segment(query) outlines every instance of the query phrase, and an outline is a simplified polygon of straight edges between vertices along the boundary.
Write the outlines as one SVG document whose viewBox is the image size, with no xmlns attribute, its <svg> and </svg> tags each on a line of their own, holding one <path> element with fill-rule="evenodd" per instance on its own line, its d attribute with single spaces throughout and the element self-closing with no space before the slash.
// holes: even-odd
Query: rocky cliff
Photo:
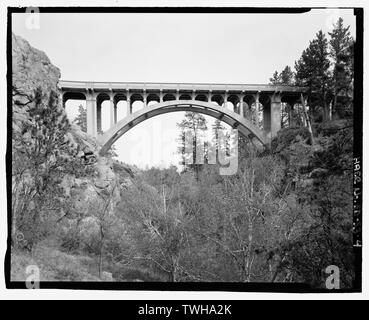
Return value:
<svg viewBox="0 0 369 320">
<path fill-rule="evenodd" d="M 50 60 L 45 53 L 33 47 L 24 39 L 12 33 L 12 58 L 13 80 L 13 87 L 24 93 L 32 93 L 36 87 L 41 87 L 44 93 L 46 93 L 52 90 L 57 90 L 57 86 L 60 76 L 60 70 L 51 63 Z"/>
<path fill-rule="evenodd" d="M 45 53 L 31 46 L 27 41 L 13 33 L 12 37 L 13 99 L 13 130 L 19 129 L 19 122 L 25 121 L 29 121 L 28 106 L 32 104 L 32 98 L 34 93 L 37 88 L 41 88 L 44 95 L 43 99 L 46 105 L 48 97 L 51 91 L 58 91 L 58 82 L 60 78 L 60 70 L 55 66 L 51 62 Z M 98 156 L 98 151 L 100 147 L 95 139 L 80 130 L 78 126 L 72 124 L 69 136 L 72 140 L 80 146 L 81 153 L 76 156 L 81 157 L 85 151 L 93 152 L 97 158 L 95 163 L 91 165 L 91 175 L 83 177 L 76 177 L 72 175 L 66 175 L 62 183 L 66 196 L 71 197 L 75 202 L 72 206 L 77 210 L 81 211 L 81 216 L 89 217 L 89 201 L 99 199 L 99 192 L 106 190 L 114 190 L 114 204 L 119 200 L 119 189 L 114 186 L 119 185 L 118 180 L 113 170 L 112 158 L 103 158 Z M 71 189 L 73 192 L 71 196 Z M 110 208 L 113 210 L 114 206 Z"/>
</svg>

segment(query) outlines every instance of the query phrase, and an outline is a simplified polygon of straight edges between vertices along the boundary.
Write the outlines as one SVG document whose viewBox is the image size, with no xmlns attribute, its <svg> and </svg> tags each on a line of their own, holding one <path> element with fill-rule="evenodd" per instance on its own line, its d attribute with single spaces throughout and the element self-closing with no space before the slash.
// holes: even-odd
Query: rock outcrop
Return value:
<svg viewBox="0 0 369 320">
<path fill-rule="evenodd" d="M 27 110 L 32 103 L 32 98 L 34 93 L 37 88 L 41 88 L 46 105 L 48 97 L 51 91 L 58 92 L 58 82 L 61 76 L 60 71 L 57 67 L 53 65 L 45 53 L 31 46 L 27 41 L 20 37 L 12 33 L 12 57 L 13 79 L 13 130 L 20 128 L 19 123 L 23 121 L 29 121 L 29 116 Z M 78 217 L 82 216 L 88 218 L 90 214 L 91 204 L 99 200 L 101 192 L 110 193 L 113 199 L 110 211 L 114 211 L 114 206 L 119 200 L 119 185 L 118 180 L 113 170 L 112 159 L 98 156 L 99 146 L 96 140 L 80 130 L 78 126 L 72 125 L 68 135 L 75 143 L 79 145 L 81 152 L 76 156 L 81 157 L 86 152 L 92 153 L 96 156 L 96 160 L 93 164 L 89 165 L 91 174 L 83 177 L 77 177 L 73 175 L 66 175 L 61 184 L 65 192 L 65 196 L 72 200 L 71 211 L 78 212 Z M 71 218 L 62 211 L 59 216 L 65 216 Z"/>
<path fill-rule="evenodd" d="M 47 93 L 53 90 L 57 91 L 57 85 L 61 74 L 59 69 L 53 65 L 45 53 L 33 47 L 24 39 L 12 33 L 12 70 L 13 72 L 12 77 L 13 87 L 14 87 L 21 92 L 29 95 L 33 93 L 36 88 L 41 87 L 43 92 Z"/>
</svg>

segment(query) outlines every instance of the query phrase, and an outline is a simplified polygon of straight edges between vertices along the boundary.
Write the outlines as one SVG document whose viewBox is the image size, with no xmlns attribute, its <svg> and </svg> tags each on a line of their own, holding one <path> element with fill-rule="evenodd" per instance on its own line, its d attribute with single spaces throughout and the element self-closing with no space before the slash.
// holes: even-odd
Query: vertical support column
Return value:
<svg viewBox="0 0 369 320">
<path fill-rule="evenodd" d="M 239 113 L 241 117 L 244 117 L 244 106 L 243 104 L 244 100 L 243 102 L 244 98 L 244 94 L 240 94 L 242 95 L 239 95 Z"/>
<path fill-rule="evenodd" d="M 263 128 L 265 132 L 269 135 L 270 135 L 271 129 L 271 101 L 270 96 L 266 96 L 264 100 L 264 95 L 263 98 L 262 102 L 263 106 Z"/>
<path fill-rule="evenodd" d="M 128 92 L 128 89 L 126 94 L 127 100 L 127 116 L 131 114 L 132 112 L 131 103 L 129 90 Z"/>
<path fill-rule="evenodd" d="M 260 104 L 259 100 L 260 94 L 258 91 L 254 96 L 255 100 L 255 118 L 256 124 L 259 128 L 260 118 Z"/>
<path fill-rule="evenodd" d="M 97 124 L 97 132 L 98 134 L 101 133 L 102 127 L 102 119 L 101 115 L 102 101 L 98 101 L 97 99 L 97 111 L 96 116 L 97 114 L 96 118 Z"/>
<path fill-rule="evenodd" d="M 225 108 L 228 101 L 228 93 L 226 90 L 226 93 L 224 95 L 224 100 L 223 105 Z"/>
<path fill-rule="evenodd" d="M 208 96 L 208 102 L 211 103 L 212 93 L 213 92 L 209 91 Z"/>
<path fill-rule="evenodd" d="M 294 112 L 294 108 L 296 101 L 292 100 L 289 104 L 290 104 L 289 113 L 289 120 L 288 122 L 289 126 L 293 126 L 295 125 Z"/>
<path fill-rule="evenodd" d="M 115 125 L 116 121 L 116 107 L 114 101 L 114 96 L 112 92 L 110 92 L 110 127 L 113 127 Z"/>
<path fill-rule="evenodd" d="M 271 97 L 270 111 L 271 121 L 270 120 L 271 126 L 270 130 L 271 134 L 271 137 L 276 137 L 277 133 L 281 128 L 281 95 L 276 93 L 274 93 Z"/>
<path fill-rule="evenodd" d="M 114 103 L 114 124 L 118 123 L 117 122 L 117 104 Z"/>
<path fill-rule="evenodd" d="M 146 90 L 144 90 L 143 95 L 143 107 L 144 109 L 147 105 L 147 95 Z"/>
<path fill-rule="evenodd" d="M 159 102 L 162 103 L 163 101 L 163 94 L 162 89 L 160 89 L 159 98 Z"/>
<path fill-rule="evenodd" d="M 87 92 L 86 97 L 86 103 L 87 123 L 87 133 L 93 137 L 97 137 L 97 116 L 96 118 L 97 111 L 96 98 L 94 93 L 92 92 Z"/>
</svg>

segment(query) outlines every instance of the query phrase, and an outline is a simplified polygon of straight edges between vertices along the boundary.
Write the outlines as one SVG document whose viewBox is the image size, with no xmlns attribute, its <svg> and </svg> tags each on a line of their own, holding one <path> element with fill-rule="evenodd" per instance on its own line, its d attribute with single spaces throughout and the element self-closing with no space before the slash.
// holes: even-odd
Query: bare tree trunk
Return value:
<svg viewBox="0 0 369 320">
<path fill-rule="evenodd" d="M 252 259 L 252 255 L 253 235 L 253 221 L 252 210 L 250 207 L 248 214 L 249 215 L 248 219 L 248 242 L 247 253 L 246 268 L 247 272 L 246 277 L 246 282 L 250 282 L 251 280 Z M 254 170 L 252 170 L 250 194 L 250 199 L 253 199 L 254 183 L 255 174 Z"/>
<path fill-rule="evenodd" d="M 162 185 L 162 190 L 163 204 L 163 208 L 165 215 L 167 211 L 166 200 L 166 195 L 164 185 Z"/>
<path fill-rule="evenodd" d="M 302 94 L 301 95 L 301 100 L 303 111 L 303 112 L 307 126 L 310 135 L 310 139 L 311 145 L 314 145 L 314 139 L 312 129 L 310 118 L 308 114 L 306 109 L 305 100 Z"/>
<path fill-rule="evenodd" d="M 178 276 L 177 278 L 178 266 L 178 258 L 176 258 L 172 256 L 171 259 L 172 260 L 171 262 L 172 266 L 171 264 L 170 281 L 173 282 L 177 282 Z"/>
<path fill-rule="evenodd" d="M 247 271 L 246 278 L 246 282 L 250 282 L 251 280 L 252 260 L 252 254 L 253 236 L 253 224 L 250 215 L 249 219 L 248 232 L 248 244 L 247 251 L 246 270 Z"/>
</svg>

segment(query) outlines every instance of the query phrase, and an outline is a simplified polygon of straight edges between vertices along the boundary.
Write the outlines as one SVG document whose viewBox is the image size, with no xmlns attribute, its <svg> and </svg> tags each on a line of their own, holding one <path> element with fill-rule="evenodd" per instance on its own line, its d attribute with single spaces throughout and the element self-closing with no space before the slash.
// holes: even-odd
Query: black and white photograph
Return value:
<svg viewBox="0 0 369 320">
<path fill-rule="evenodd" d="M 363 9 L 359 7 L 130 7 L 84 7 L 80 5 L 65 7 L 7 6 L 7 150 L 6 157 L 7 203 L 7 250 L 5 258 L 5 281 L 8 289 L 71 289 L 261 292 L 362 292 L 362 142 L 363 108 Z"/>
</svg>

